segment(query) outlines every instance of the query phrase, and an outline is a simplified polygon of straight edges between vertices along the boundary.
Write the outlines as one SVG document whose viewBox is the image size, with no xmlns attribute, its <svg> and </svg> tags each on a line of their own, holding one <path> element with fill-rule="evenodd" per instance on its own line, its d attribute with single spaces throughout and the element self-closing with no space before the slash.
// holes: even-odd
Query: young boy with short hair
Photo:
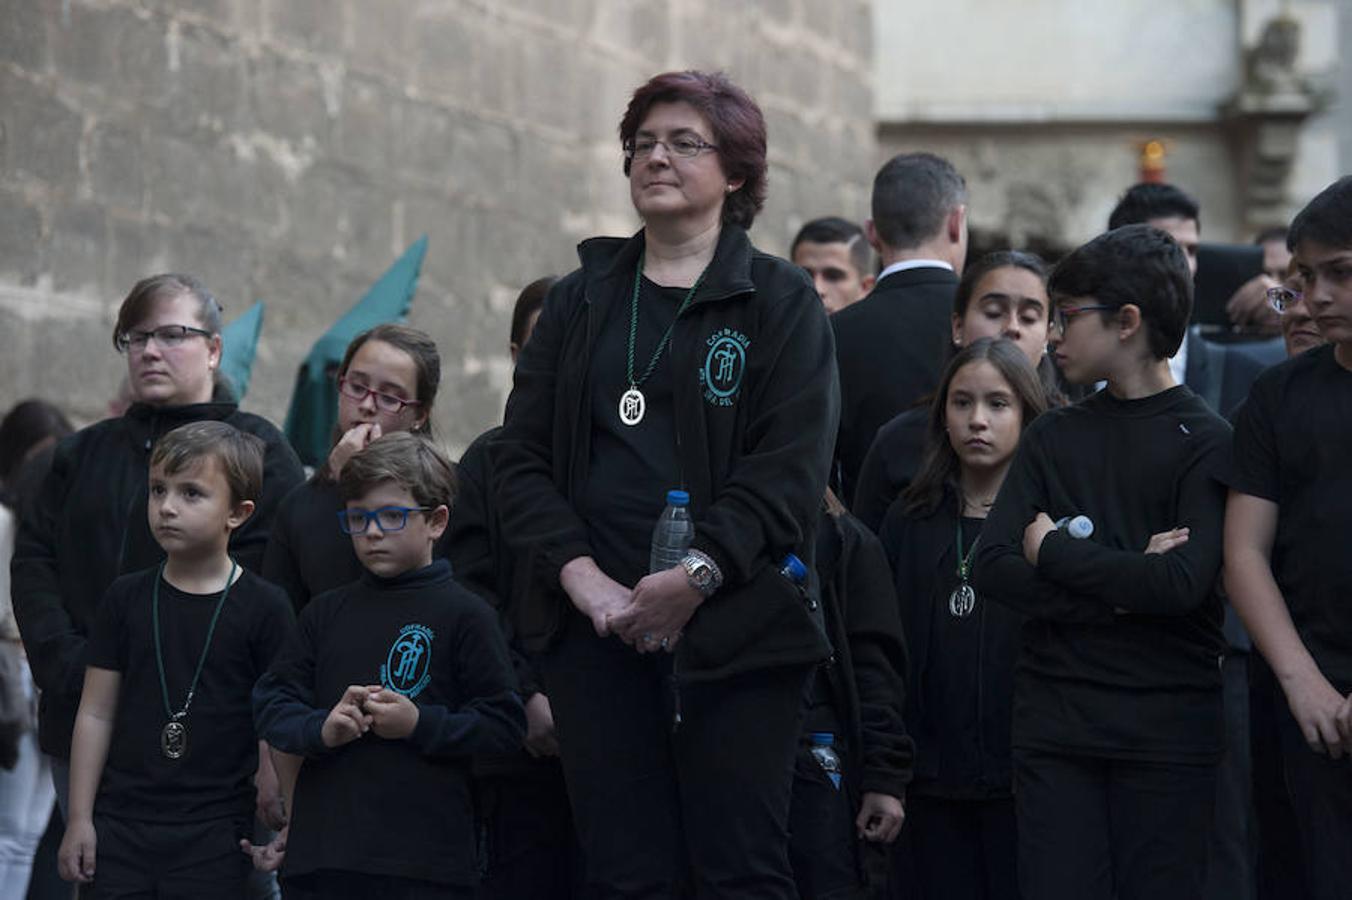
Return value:
<svg viewBox="0 0 1352 900">
<path fill-rule="evenodd" d="M 366 571 L 360 581 L 315 597 L 302 612 L 296 632 L 254 692 L 258 729 L 280 753 L 273 753 L 291 814 L 281 872 L 287 898 L 470 898 L 478 878 L 471 787 L 471 754 L 510 752 L 521 747 L 525 719 L 502 634 L 490 605 L 454 582 L 446 560 L 432 561 L 433 546 L 446 528 L 454 490 L 452 466 L 429 440 L 408 432 L 379 437 L 347 462 L 338 484 L 347 508 L 338 517 Z"/>
<path fill-rule="evenodd" d="M 120 577 L 109 587 L 91 635 L 88 666 L 72 744 L 70 819 L 58 858 L 63 878 L 93 883 L 93 896 L 241 897 L 250 868 L 237 845 L 253 829 L 254 777 L 261 751 L 252 725 L 250 692 L 290 630 L 293 615 L 285 592 L 240 567 L 227 551 L 231 533 L 248 519 L 262 488 L 264 443 L 224 422 L 202 420 L 172 430 L 156 444 L 150 459 L 148 516 L 151 530 L 168 557 L 160 566 Z"/>
<path fill-rule="evenodd" d="M 1328 343 L 1269 369 L 1255 382 L 1236 424 L 1231 489 L 1225 524 L 1225 578 L 1230 597 L 1284 692 L 1290 714 L 1281 713 L 1279 725 L 1283 770 L 1303 849 L 1309 894 L 1317 900 L 1346 896 L 1352 879 L 1352 858 L 1347 851 L 1352 828 L 1352 766 L 1344 757 L 1352 754 L 1352 556 L 1348 546 L 1352 531 L 1352 254 L 1352 177 L 1344 177 L 1321 192 L 1296 216 L 1287 235 L 1302 284 L 1304 302 Z"/>
<path fill-rule="evenodd" d="M 1176 385 L 1166 362 L 1183 340 L 1191 306 L 1192 282 L 1185 254 L 1167 234 L 1145 225 L 1130 225 L 1102 235 L 1068 255 L 1052 274 L 1048 288 L 1056 308 L 1055 352 L 1063 373 L 1076 384 L 1105 380 L 1108 387 L 1076 405 L 1048 412 L 1028 427 L 986 526 L 976 565 L 977 590 L 1027 616 L 1016 672 L 1013 737 L 1020 887 L 1029 900 L 1201 897 L 1223 732 L 1220 662 L 1224 652 L 1215 582 L 1219 569 L 1230 427 L 1187 387 Z M 1077 540 L 1053 523 L 1078 514 L 1093 520 L 1093 536 Z"/>
</svg>

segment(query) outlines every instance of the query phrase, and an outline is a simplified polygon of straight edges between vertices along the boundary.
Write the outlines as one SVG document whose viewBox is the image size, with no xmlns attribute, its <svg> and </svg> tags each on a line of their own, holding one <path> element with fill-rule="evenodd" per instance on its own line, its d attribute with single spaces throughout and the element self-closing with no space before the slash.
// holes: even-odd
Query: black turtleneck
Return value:
<svg viewBox="0 0 1352 900">
<path fill-rule="evenodd" d="M 1220 565 L 1230 427 L 1188 388 L 1176 387 L 1143 399 L 1121 400 L 1103 390 L 1076 405 L 1048 412 L 1028 427 L 986 526 L 974 573 L 978 594 L 999 600 L 1027 617 L 1016 676 L 1014 746 L 1131 759 L 1189 761 L 1212 758 L 1220 752 L 1222 736 L 1219 662 L 1225 648 L 1220 629 L 1221 609 L 1215 588 Z M 1036 568 L 1023 558 L 1024 528 L 1041 510 L 1053 519 L 1084 514 L 1095 523 L 1092 538 L 1077 541 L 1059 530 L 1045 538 Z M 1165 554 L 1143 554 L 1151 535 L 1181 526 L 1190 527 L 1189 542 Z"/>
</svg>

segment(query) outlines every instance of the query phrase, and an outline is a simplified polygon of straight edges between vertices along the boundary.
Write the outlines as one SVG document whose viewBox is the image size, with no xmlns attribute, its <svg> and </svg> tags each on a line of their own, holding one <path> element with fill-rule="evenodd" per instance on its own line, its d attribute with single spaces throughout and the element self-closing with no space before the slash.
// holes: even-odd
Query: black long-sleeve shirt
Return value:
<svg viewBox="0 0 1352 900">
<path fill-rule="evenodd" d="M 1194 761 L 1215 758 L 1223 739 L 1219 664 L 1225 649 L 1215 585 L 1220 566 L 1230 427 L 1187 387 L 1176 387 L 1146 398 L 1121 401 L 1104 390 L 1076 405 L 1049 412 L 1028 427 L 985 528 L 975 570 L 976 590 L 1027 616 L 1016 676 L 1013 746 L 1132 759 Z M 1055 519 L 1083 513 L 1095 523 L 1092 538 L 1078 541 L 1058 530 L 1043 541 L 1036 568 L 1024 559 L 1023 532 L 1040 511 Z M 1165 554 L 1144 554 L 1151 535 L 1182 526 L 1190 528 L 1189 541 Z"/>
<path fill-rule="evenodd" d="M 254 713 L 259 735 L 280 751 L 306 756 L 297 784 L 284 874 L 303 874 L 320 870 L 345 870 L 468 885 L 477 879 L 469 761 L 473 754 L 507 752 L 519 747 L 524 733 L 524 712 L 515 693 L 506 648 L 490 606 L 452 581 L 448 562 L 438 561 L 426 568 L 386 580 L 367 573 L 361 580 L 315 598 L 302 612 L 296 632 L 254 690 Z M 323 746 L 322 723 L 349 686 L 377 684 L 400 692 L 418 704 L 419 717 L 412 735 L 400 741 L 369 734 L 333 750 Z"/>
</svg>

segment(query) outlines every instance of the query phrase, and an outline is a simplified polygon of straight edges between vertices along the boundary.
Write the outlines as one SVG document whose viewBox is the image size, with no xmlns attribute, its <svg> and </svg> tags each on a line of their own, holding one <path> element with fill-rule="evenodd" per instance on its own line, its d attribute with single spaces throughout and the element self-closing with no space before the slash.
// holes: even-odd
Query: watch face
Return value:
<svg viewBox="0 0 1352 900">
<path fill-rule="evenodd" d="M 712 582 L 712 569 L 705 563 L 697 559 L 688 559 L 684 561 L 688 578 L 694 586 L 701 589 L 705 588 Z"/>
</svg>

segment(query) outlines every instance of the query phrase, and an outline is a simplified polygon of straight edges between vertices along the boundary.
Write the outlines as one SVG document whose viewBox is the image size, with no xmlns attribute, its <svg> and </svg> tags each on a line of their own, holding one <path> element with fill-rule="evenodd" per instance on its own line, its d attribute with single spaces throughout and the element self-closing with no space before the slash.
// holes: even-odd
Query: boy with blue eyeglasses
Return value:
<svg viewBox="0 0 1352 900">
<path fill-rule="evenodd" d="M 352 457 L 342 471 L 339 488 L 346 507 L 335 524 L 350 535 L 365 572 L 361 580 L 316 597 L 302 612 L 296 633 L 254 691 L 255 718 L 260 734 L 269 736 L 291 818 L 289 828 L 270 847 L 253 849 L 264 865 L 280 864 L 286 897 L 472 898 L 478 875 L 470 777 L 472 754 L 515 751 L 524 736 L 524 712 L 516 693 L 506 647 L 491 607 L 453 581 L 448 562 L 432 559 L 432 548 L 447 526 L 454 488 L 452 465 L 427 439 L 403 431 L 380 438 Z"/>
</svg>

